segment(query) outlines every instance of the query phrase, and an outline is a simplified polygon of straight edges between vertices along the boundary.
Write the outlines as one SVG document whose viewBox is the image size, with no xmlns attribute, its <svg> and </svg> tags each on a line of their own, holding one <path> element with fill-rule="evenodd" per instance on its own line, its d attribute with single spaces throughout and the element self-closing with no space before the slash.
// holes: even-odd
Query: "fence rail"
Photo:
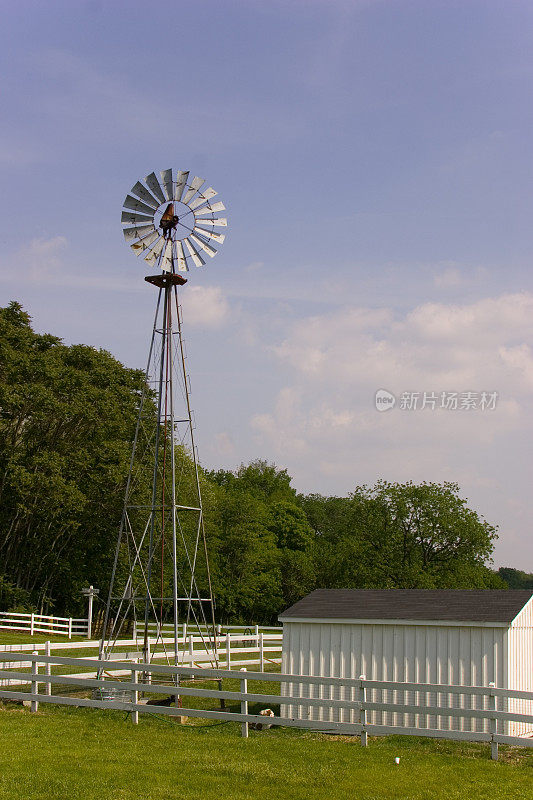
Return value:
<svg viewBox="0 0 533 800">
<path fill-rule="evenodd" d="M 175 642 L 173 638 L 149 638 L 147 642 L 148 659 L 156 663 L 166 661 L 172 664 L 176 658 L 178 664 L 203 668 L 217 663 L 229 669 L 243 666 L 258 665 L 261 671 L 270 666 L 277 666 L 281 663 L 282 635 L 261 632 L 259 634 L 245 635 L 237 633 L 216 637 L 216 653 L 205 650 L 205 639 L 199 636 L 190 635 L 178 639 L 177 659 L 174 647 Z M 68 650 L 70 654 L 77 651 L 100 650 L 101 642 L 96 640 L 72 643 L 68 642 L 54 642 L 0 645 L 0 653 L 34 653 L 44 652 L 48 657 L 55 651 Z M 116 649 L 112 654 L 113 661 L 121 660 L 134 661 L 145 657 L 142 638 L 116 641 Z M 19 677 L 0 677 L 0 686 L 9 686 L 20 685 L 27 682 Z M 83 661 L 96 661 L 98 656 L 84 655 L 83 659 L 75 656 L 77 666 Z M 106 672 L 116 677 L 124 674 L 124 670 L 116 672 L 110 665 Z M 71 656 L 65 661 L 58 660 L 57 663 L 70 664 Z M 16 664 L 10 663 L 3 668 L 13 668 Z M 30 662 L 25 661 L 23 666 L 28 666 Z M 81 675 L 78 677 L 90 677 L 90 675 Z"/>
<path fill-rule="evenodd" d="M 34 613 L 0 612 L 0 630 L 9 630 L 22 632 L 27 631 L 32 636 L 36 633 L 45 633 L 68 636 L 69 640 L 73 636 L 85 636 L 90 635 L 90 627 L 88 618 L 78 618 L 44 615 Z M 217 634 L 222 635 L 228 632 L 257 633 L 282 632 L 282 626 L 236 625 L 217 625 Z M 167 623 L 160 625 L 148 622 L 148 631 L 152 636 L 173 634 L 173 624 Z M 135 635 L 144 635 L 144 623 L 137 623 L 135 627 Z M 181 623 L 179 627 L 182 637 L 187 636 L 187 623 Z M 193 628 L 208 633 L 208 628 L 204 626 L 189 625 L 189 630 Z"/>
<path fill-rule="evenodd" d="M 0 612 L 0 629 L 24 632 L 29 632 L 32 636 L 36 633 L 44 633 L 60 635 L 66 635 L 69 639 L 73 636 L 83 636 L 87 635 L 88 629 L 88 620 L 84 618 L 61 617 L 57 616 L 41 615 L 33 613 Z"/>
<path fill-rule="evenodd" d="M 533 725 L 533 714 L 499 711 L 495 707 L 495 697 L 514 698 L 527 702 L 533 701 L 533 692 L 510 690 L 491 686 L 487 687 L 369 681 L 362 676 L 358 679 L 336 678 L 264 672 L 201 668 L 202 680 L 240 679 L 240 691 L 224 689 L 219 682 L 219 689 L 207 689 L 196 686 L 183 686 L 182 682 L 198 676 L 198 668 L 139 662 L 78 658 L 11 651 L 0 653 L 0 677 L 30 684 L 30 690 L 25 692 L 4 688 L 0 689 L 0 698 L 29 701 L 31 710 L 37 711 L 39 702 L 86 707 L 114 709 L 130 712 L 133 723 L 137 723 L 139 714 L 154 713 L 178 717 L 197 717 L 240 722 L 243 736 L 248 736 L 248 725 L 276 725 L 356 735 L 360 736 L 362 745 L 368 745 L 367 734 L 379 735 L 394 734 L 477 741 L 490 743 L 492 757 L 497 759 L 499 743 L 533 747 L 533 739 L 497 733 L 497 721 L 512 720 L 521 724 Z M 491 732 L 426 729 L 414 726 L 369 724 L 366 713 L 377 710 L 388 711 L 392 705 L 398 714 L 413 710 L 417 713 L 454 717 L 458 710 L 445 707 L 427 709 L 426 703 L 380 703 L 366 700 L 367 692 L 375 689 L 392 690 L 401 698 L 410 690 L 418 696 L 429 690 L 437 696 L 441 694 L 471 694 L 487 697 L 489 708 L 475 710 L 475 716 L 485 719 L 490 723 Z M 192 697 L 240 702 L 239 711 L 153 705 L 139 699 L 139 693 L 163 694 L 179 699 Z M 357 714 L 357 720 L 352 722 L 295 718 L 283 712 L 284 707 L 297 706 L 314 707 L 318 705 Z M 353 697 L 333 699 L 310 697 L 312 687 L 340 687 L 348 690 Z M 280 712 L 271 717 L 248 712 L 249 702 L 267 705 L 280 705 Z M 248 691 L 249 682 L 279 683 L 283 694 Z M 63 666 L 92 669 L 92 676 L 52 674 L 52 667 Z M 100 698 L 72 696 L 64 692 L 52 694 L 53 688 L 69 687 L 83 693 L 100 691 Z M 120 692 L 123 697 L 115 699 L 101 699 L 104 691 L 110 696 L 111 691 Z M 107 677 L 110 671 L 127 675 L 126 681 Z M 296 685 L 307 688 L 296 693 L 289 688 Z M 30 672 L 20 672 L 22 665 L 30 667 Z M 460 709 L 461 714 L 466 715 L 469 709 Z"/>
</svg>

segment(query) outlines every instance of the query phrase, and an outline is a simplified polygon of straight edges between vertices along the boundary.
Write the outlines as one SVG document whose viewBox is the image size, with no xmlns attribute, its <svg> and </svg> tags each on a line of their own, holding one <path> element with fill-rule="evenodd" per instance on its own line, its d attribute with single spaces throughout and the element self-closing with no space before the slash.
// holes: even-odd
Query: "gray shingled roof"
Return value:
<svg viewBox="0 0 533 800">
<path fill-rule="evenodd" d="M 278 619 L 288 621 L 292 618 L 317 619 L 391 619 L 435 621 L 439 620 L 458 621 L 510 623 L 533 595 L 532 590 L 413 590 L 409 589 L 387 590 L 357 590 L 319 589 L 312 592 L 282 613 Z"/>
</svg>

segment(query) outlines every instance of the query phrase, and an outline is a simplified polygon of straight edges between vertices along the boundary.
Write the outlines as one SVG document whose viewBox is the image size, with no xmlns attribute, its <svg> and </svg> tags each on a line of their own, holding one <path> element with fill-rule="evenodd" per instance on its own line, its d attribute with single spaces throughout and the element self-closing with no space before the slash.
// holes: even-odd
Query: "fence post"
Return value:
<svg viewBox="0 0 533 800">
<path fill-rule="evenodd" d="M 34 694 L 38 694 L 38 683 L 37 681 L 39 666 L 36 660 L 32 660 L 32 670 L 31 693 Z M 39 704 L 37 700 L 31 700 L 30 707 L 30 712 L 37 712 Z M 37 656 L 39 651 L 33 651 L 33 656 Z"/>
<path fill-rule="evenodd" d="M 263 672 L 264 670 L 264 635 L 262 631 L 259 635 L 259 655 L 260 671 Z"/>
<path fill-rule="evenodd" d="M 498 759 L 498 744 L 493 738 L 497 731 L 497 719 L 491 716 L 490 721 L 491 745 L 491 759 L 497 761 Z M 490 681 L 489 686 L 491 690 L 489 694 L 489 706 L 490 710 L 496 710 L 497 699 L 495 693 L 492 691 L 495 687 L 495 683 Z"/>
<path fill-rule="evenodd" d="M 147 637 L 146 656 L 146 664 L 150 664 L 151 660 L 151 656 L 150 639 L 151 638 Z M 152 684 L 152 676 L 151 671 L 146 673 L 146 681 L 144 681 L 148 684 Z"/>
<path fill-rule="evenodd" d="M 256 646 L 258 645 L 259 641 L 259 626 L 257 625 L 255 625 L 255 642 Z"/>
<path fill-rule="evenodd" d="M 52 686 L 49 682 L 45 684 L 45 689 L 44 693 L 48 696 L 52 696 Z M 45 641 L 45 655 L 50 657 L 51 653 L 50 641 Z M 51 664 L 46 662 L 45 667 L 45 675 L 49 677 L 51 674 Z"/>
<path fill-rule="evenodd" d="M 71 639 L 72 637 L 72 618 L 70 617 L 68 621 L 68 638 Z"/>
<path fill-rule="evenodd" d="M 248 721 L 243 721 L 241 725 L 241 734 L 243 738 L 248 738 L 249 734 L 249 726 Z M 241 699 L 241 714 L 246 715 L 248 714 L 248 699 Z M 242 677 L 240 684 L 240 690 L 242 694 L 247 694 L 247 677 Z M 239 671 L 246 673 L 246 668 L 244 667 Z"/>
<path fill-rule="evenodd" d="M 231 669 L 231 660 L 230 651 L 231 643 L 230 634 L 229 631 L 226 635 L 226 669 L 229 670 Z"/>
<path fill-rule="evenodd" d="M 90 641 L 92 633 L 92 625 L 93 603 L 93 585 L 90 585 L 89 589 L 88 600 L 88 607 L 87 630 L 87 637 Z"/>
<path fill-rule="evenodd" d="M 187 634 L 187 623 L 183 623 L 182 630 L 182 634 L 183 642 L 185 645 L 185 641 Z"/>
<path fill-rule="evenodd" d="M 35 616 L 33 612 L 31 613 L 30 626 L 30 635 L 33 636 L 34 634 L 34 620 Z"/>
<path fill-rule="evenodd" d="M 133 689 L 131 693 L 131 698 L 133 705 L 138 703 L 138 689 Z M 138 678 L 138 674 L 137 670 L 133 669 L 131 671 L 131 683 L 137 683 Z M 139 714 L 137 710 L 133 710 L 132 715 L 132 724 L 138 724 L 139 718 Z M 138 659 L 134 659 L 134 663 L 138 663 Z"/>
<path fill-rule="evenodd" d="M 368 745 L 366 728 L 367 722 L 367 712 L 364 704 L 366 701 L 366 689 L 364 682 L 367 677 L 363 674 L 359 676 L 360 683 L 359 692 L 359 697 L 361 704 L 360 711 L 361 737 L 361 746 L 365 747 Z"/>
</svg>

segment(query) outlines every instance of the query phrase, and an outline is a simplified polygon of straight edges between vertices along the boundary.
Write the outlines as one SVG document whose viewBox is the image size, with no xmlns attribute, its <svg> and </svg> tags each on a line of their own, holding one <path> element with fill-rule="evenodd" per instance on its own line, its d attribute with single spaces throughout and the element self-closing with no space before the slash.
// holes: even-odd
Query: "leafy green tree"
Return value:
<svg viewBox="0 0 533 800">
<path fill-rule="evenodd" d="M 83 607 L 78 592 L 86 582 L 103 585 L 109 577 L 111 556 L 119 521 L 138 396 L 144 381 L 142 372 L 127 369 L 107 352 L 82 345 L 65 346 L 57 337 L 37 334 L 32 330 L 30 318 L 16 302 L 0 310 L 0 560 L 5 579 L 27 594 L 37 607 L 73 610 Z"/>
<path fill-rule="evenodd" d="M 358 487 L 349 498 L 320 498 L 316 496 L 303 500 L 303 505 L 315 529 L 315 561 L 321 586 L 357 588 L 488 588 L 502 585 L 486 565 L 492 552 L 497 530 L 467 507 L 466 501 L 459 496 L 459 487 L 454 483 L 437 484 L 389 483 L 380 480 L 373 488 Z"/>
<path fill-rule="evenodd" d="M 258 622 L 268 623 L 273 619 L 283 603 L 278 553 L 274 535 L 266 528 L 264 506 L 252 495 L 243 489 L 237 492 L 221 492 L 214 513 L 212 534 L 209 541 L 212 560 L 213 579 L 219 620 L 223 621 Z"/>
<path fill-rule="evenodd" d="M 278 501 L 269 505 L 267 517 L 267 527 L 274 535 L 277 546 L 281 577 L 281 584 L 283 599 L 283 606 L 287 607 L 303 597 L 314 588 L 316 576 L 312 555 L 313 531 L 302 508 L 293 502 L 285 501 Z"/>
<path fill-rule="evenodd" d="M 497 573 L 500 579 L 511 589 L 533 589 L 533 573 L 527 573 L 523 571 L 508 567 L 500 567 Z"/>
</svg>

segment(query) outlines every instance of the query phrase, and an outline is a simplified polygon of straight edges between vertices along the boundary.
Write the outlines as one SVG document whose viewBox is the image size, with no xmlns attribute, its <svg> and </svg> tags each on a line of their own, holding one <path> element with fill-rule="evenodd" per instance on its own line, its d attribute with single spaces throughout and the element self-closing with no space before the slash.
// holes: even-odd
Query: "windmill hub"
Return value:
<svg viewBox="0 0 533 800">
<path fill-rule="evenodd" d="M 204 188 L 205 181 L 197 176 L 189 180 L 189 171 L 179 171 L 175 173 L 170 169 L 161 172 L 161 181 L 154 172 L 134 185 L 124 201 L 122 220 L 126 240 L 137 255 L 142 255 L 150 265 L 158 265 L 164 272 L 187 272 L 192 264 L 197 267 L 205 266 L 205 255 L 212 257 L 218 252 L 215 245 L 224 242 L 225 234 L 216 229 L 227 227 L 227 219 L 217 215 L 226 208 L 222 202 L 212 199 L 218 194 L 212 187 Z"/>
</svg>

